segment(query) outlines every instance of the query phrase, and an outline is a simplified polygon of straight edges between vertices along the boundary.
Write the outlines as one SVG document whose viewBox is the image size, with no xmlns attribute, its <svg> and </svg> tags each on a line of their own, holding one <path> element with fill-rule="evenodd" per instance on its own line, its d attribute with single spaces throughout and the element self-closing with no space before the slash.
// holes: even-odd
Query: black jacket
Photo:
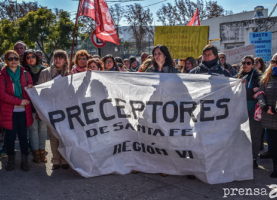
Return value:
<svg viewBox="0 0 277 200">
<path fill-rule="evenodd" d="M 237 72 L 229 63 L 225 63 L 224 66 L 225 69 L 233 76 L 234 76 L 238 73 Z"/>
<path fill-rule="evenodd" d="M 255 93 L 253 89 L 253 88 L 258 87 L 260 87 L 259 83 L 261 74 L 257 71 L 255 69 L 253 73 L 252 80 L 251 77 L 252 72 L 251 70 L 251 73 L 247 73 L 243 72 L 240 77 L 241 78 L 242 78 L 246 75 L 248 74 L 247 80 L 248 80 L 249 82 L 250 78 L 252 83 L 252 88 L 246 88 L 247 96 L 247 100 L 255 100 L 253 96 L 255 95 Z M 238 78 L 239 74 L 237 74 L 232 78 Z"/>
<path fill-rule="evenodd" d="M 211 68 L 209 68 L 202 63 L 199 66 L 193 69 L 188 73 L 193 74 L 205 74 L 209 75 L 208 72 L 212 72 L 211 76 L 212 75 L 220 75 L 228 77 L 232 77 L 232 75 L 219 64 L 218 64 Z"/>
<path fill-rule="evenodd" d="M 176 67 L 172 66 L 168 67 L 169 66 L 163 66 L 162 69 L 163 72 L 166 73 L 181 73 Z M 153 66 L 149 67 L 145 72 L 149 72 L 156 73 L 157 71 L 157 69 Z"/>
<path fill-rule="evenodd" d="M 273 75 L 271 75 L 267 84 L 268 85 L 263 84 L 260 86 L 259 91 L 263 91 L 265 92 L 265 96 L 264 94 L 260 94 L 257 99 L 258 99 L 259 106 L 263 109 L 262 114 L 262 127 L 265 128 L 275 130 L 277 130 L 277 114 L 274 114 L 272 115 L 267 113 L 268 107 L 271 106 L 272 110 L 273 113 L 276 113 L 277 91 L 277 76 Z"/>
</svg>

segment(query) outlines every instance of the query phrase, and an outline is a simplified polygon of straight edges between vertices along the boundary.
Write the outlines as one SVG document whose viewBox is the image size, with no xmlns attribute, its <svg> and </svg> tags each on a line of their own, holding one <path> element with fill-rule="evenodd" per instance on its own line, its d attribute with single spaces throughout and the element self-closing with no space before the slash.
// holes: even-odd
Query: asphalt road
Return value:
<svg viewBox="0 0 277 200">
<path fill-rule="evenodd" d="M 247 181 L 238 181 L 224 184 L 210 185 L 197 180 L 190 180 L 185 176 L 174 176 L 162 177 L 158 174 L 145 174 L 145 173 L 121 175 L 109 175 L 87 179 L 82 177 L 72 169 L 65 170 L 61 168 L 57 170 L 51 170 L 52 166 L 51 159 L 52 154 L 50 148 L 50 143 L 48 139 L 46 145 L 48 163 L 39 164 L 32 162 L 32 155 L 29 156 L 30 172 L 23 172 L 20 168 L 20 154 L 18 141 L 16 147 L 17 152 L 16 157 L 16 169 L 10 172 L 5 170 L 7 158 L 0 159 L 0 200 L 23 199 L 55 200 L 70 199 L 133 199 L 156 199 L 160 200 L 167 199 L 173 200 L 178 199 L 198 200 L 203 199 L 260 199 L 270 199 L 269 194 L 271 190 L 269 186 L 275 183 L 277 188 L 277 179 L 273 179 L 268 176 L 272 173 L 273 165 L 271 159 L 262 160 L 258 160 L 259 168 L 254 170 L 254 179 Z M 272 191 L 272 195 L 277 200 L 277 189 L 276 192 Z"/>
</svg>

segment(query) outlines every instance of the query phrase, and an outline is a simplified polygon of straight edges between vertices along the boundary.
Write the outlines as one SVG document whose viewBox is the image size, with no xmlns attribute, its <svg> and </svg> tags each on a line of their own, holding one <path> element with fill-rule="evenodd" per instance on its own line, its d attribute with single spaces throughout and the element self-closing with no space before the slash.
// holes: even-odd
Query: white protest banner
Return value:
<svg viewBox="0 0 277 200">
<path fill-rule="evenodd" d="M 256 57 L 255 45 L 253 44 L 249 45 L 243 46 L 236 48 L 234 48 L 229 50 L 225 50 L 223 51 L 226 55 L 227 60 L 226 62 L 232 65 L 235 64 L 241 65 L 242 58 L 247 55 L 253 55 L 251 56 Z"/>
<path fill-rule="evenodd" d="M 148 73 L 88 72 L 84 72 L 48 82 L 28 90 L 29 95 L 41 119 L 45 121 L 60 141 L 59 150 L 71 167 L 84 177 L 91 177 L 114 173 L 123 175 L 135 170 L 148 173 L 165 173 L 173 175 L 194 175 L 204 182 L 212 184 L 253 179 L 253 164 L 251 140 L 249 129 L 245 86 L 240 80 L 224 77 L 203 75 Z"/>
</svg>

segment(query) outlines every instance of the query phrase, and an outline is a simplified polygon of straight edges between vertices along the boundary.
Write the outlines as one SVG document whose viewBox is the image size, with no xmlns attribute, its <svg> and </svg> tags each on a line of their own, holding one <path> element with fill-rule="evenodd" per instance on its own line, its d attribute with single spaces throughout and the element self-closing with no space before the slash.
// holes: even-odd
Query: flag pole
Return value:
<svg viewBox="0 0 277 200">
<path fill-rule="evenodd" d="M 71 54 L 70 60 L 69 69 L 71 72 L 72 64 L 71 66 L 73 53 L 74 48 L 74 44 L 76 29 L 78 21 L 78 15 L 79 11 L 80 3 L 81 0 L 79 0 L 78 8 L 76 16 L 76 20 L 75 25 L 74 32 L 72 45 Z"/>
</svg>

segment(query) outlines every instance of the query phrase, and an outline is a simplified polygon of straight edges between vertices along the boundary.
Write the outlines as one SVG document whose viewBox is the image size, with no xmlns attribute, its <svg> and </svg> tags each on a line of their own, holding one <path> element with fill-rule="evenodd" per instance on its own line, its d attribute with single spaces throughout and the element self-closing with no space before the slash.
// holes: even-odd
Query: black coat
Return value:
<svg viewBox="0 0 277 200">
<path fill-rule="evenodd" d="M 232 75 L 219 64 L 218 64 L 211 68 L 209 68 L 202 63 L 199 66 L 193 69 L 188 73 L 193 74 L 207 74 L 208 76 L 208 72 L 211 71 L 212 73 L 212 75 L 222 75 L 228 77 L 232 77 Z"/>
<path fill-rule="evenodd" d="M 266 86 L 263 84 L 260 86 L 259 91 L 263 91 L 265 92 L 265 96 L 264 94 L 260 94 L 257 99 L 258 99 L 259 106 L 263 109 L 262 114 L 262 127 L 265 128 L 270 129 L 277 130 L 277 114 L 272 115 L 267 113 L 268 107 L 270 106 L 272 107 L 272 111 L 276 113 L 277 92 L 277 76 L 273 75 L 271 75 L 268 82 Z"/>
<path fill-rule="evenodd" d="M 163 66 L 162 69 L 163 72 L 166 73 L 181 73 L 176 67 L 172 66 L 168 67 L 169 66 Z M 153 72 L 151 73 L 155 72 L 153 73 L 157 72 L 157 69 L 153 66 L 151 67 L 150 67 L 144 72 Z"/>
<path fill-rule="evenodd" d="M 253 76 L 251 80 L 252 84 L 252 88 L 246 88 L 247 96 L 247 100 L 257 100 L 252 97 L 256 94 L 255 93 L 253 89 L 253 88 L 260 87 L 259 81 L 260 83 L 260 76 L 263 74 L 261 74 L 257 71 L 255 70 L 253 74 Z M 242 73 L 240 78 L 242 78 L 248 73 L 244 73 L 244 72 Z M 249 81 L 251 77 L 251 76 L 251 72 L 247 78 Z M 234 78 L 238 78 L 239 74 L 238 74 L 233 77 Z"/>
</svg>

